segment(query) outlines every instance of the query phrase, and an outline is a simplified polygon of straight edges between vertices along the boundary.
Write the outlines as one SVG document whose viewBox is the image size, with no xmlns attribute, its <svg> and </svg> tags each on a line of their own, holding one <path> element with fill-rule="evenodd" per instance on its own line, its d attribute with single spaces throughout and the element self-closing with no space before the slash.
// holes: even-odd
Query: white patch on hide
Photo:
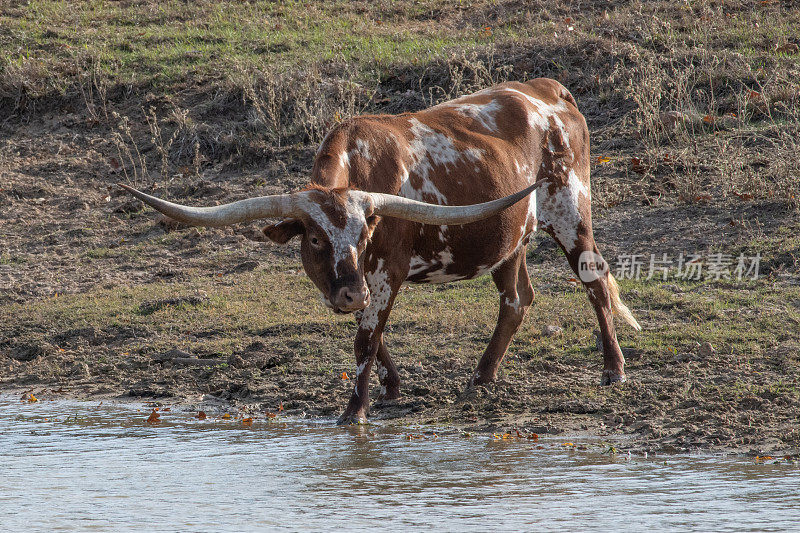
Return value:
<svg viewBox="0 0 800 533">
<path fill-rule="evenodd" d="M 364 309 L 362 318 L 360 322 L 359 327 L 370 331 L 374 331 L 378 324 L 378 314 L 388 307 L 392 292 L 387 271 L 384 268 L 384 259 L 379 259 L 374 272 L 367 272 L 365 276 L 371 295 L 371 300 L 369 305 Z"/>
<path fill-rule="evenodd" d="M 555 116 L 557 113 L 567 111 L 567 107 L 564 101 L 560 101 L 556 104 L 548 104 L 541 100 L 528 95 L 516 89 L 507 87 L 502 90 L 522 96 L 528 102 L 534 106 L 535 110 L 529 111 L 527 117 L 530 128 L 546 131 L 549 127 L 549 118 L 554 115 L 557 124 L 563 132 L 565 126 L 559 117 Z"/>
<path fill-rule="evenodd" d="M 411 118 L 409 130 L 413 137 L 408 143 L 412 161 L 411 167 L 407 169 L 401 165 L 401 186 L 399 195 L 420 201 L 431 201 L 422 195 L 432 196 L 438 205 L 447 205 L 447 200 L 434 184 L 430 177 L 434 166 L 442 166 L 449 173 L 449 167 L 464 159 L 475 162 L 479 161 L 483 158 L 484 150 L 473 147 L 462 152 L 456 149 L 452 140 L 444 134 L 435 131 L 415 118 Z M 409 176 L 412 172 L 421 180 L 418 189 L 409 180 Z"/>
<path fill-rule="evenodd" d="M 341 261 L 357 258 L 357 247 L 362 231 L 366 224 L 364 199 L 349 195 L 346 199 L 346 206 L 347 220 L 344 228 L 340 228 L 334 225 L 318 203 L 299 197 L 299 206 L 308 216 L 314 220 L 325 233 L 329 240 L 333 249 L 333 261 L 335 269 Z"/>
<path fill-rule="evenodd" d="M 459 103 L 454 103 L 445 104 L 456 109 L 456 111 L 464 116 L 472 119 L 479 123 L 485 129 L 493 133 L 497 131 L 496 114 L 502 107 L 497 100 L 493 100 L 485 104 Z"/>
<path fill-rule="evenodd" d="M 548 193 L 548 188 L 544 187 L 539 189 L 543 193 L 537 199 L 537 209 L 541 223 L 550 226 L 556 238 L 565 248 L 568 252 L 575 248 L 577 241 L 577 232 L 578 226 L 582 220 L 579 209 L 581 194 L 585 197 L 586 201 L 590 201 L 590 193 L 586 185 L 581 182 L 574 170 L 570 170 L 566 187 L 559 188 L 553 195 Z"/>
</svg>

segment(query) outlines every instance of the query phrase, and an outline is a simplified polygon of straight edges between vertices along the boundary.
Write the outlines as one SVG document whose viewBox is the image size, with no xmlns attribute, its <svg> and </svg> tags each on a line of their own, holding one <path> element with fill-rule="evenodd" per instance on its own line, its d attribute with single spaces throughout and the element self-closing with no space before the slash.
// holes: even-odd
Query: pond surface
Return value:
<svg viewBox="0 0 800 533">
<path fill-rule="evenodd" d="M 370 529 L 418 529 L 450 531 L 520 530 L 683 531 L 784 531 L 800 529 L 800 469 L 795 463 L 712 456 L 634 456 L 606 453 L 598 443 L 565 445 L 566 438 L 496 440 L 486 435 L 464 436 L 454 433 L 420 435 L 420 429 L 338 428 L 330 421 L 257 419 L 249 428 L 234 417 L 196 420 L 196 412 L 163 411 L 159 425 L 144 422 L 151 410 L 143 405 L 69 402 L 24 403 L 5 394 L 0 397 L 0 522 L 4 531 L 100 530 L 105 531 L 212 531 Z"/>
</svg>

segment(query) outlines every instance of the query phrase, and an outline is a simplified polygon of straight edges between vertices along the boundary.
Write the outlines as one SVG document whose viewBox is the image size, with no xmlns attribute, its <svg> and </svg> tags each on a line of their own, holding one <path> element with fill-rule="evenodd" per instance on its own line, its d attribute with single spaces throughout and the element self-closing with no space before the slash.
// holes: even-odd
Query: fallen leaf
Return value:
<svg viewBox="0 0 800 533">
<path fill-rule="evenodd" d="M 271 418 L 275 418 L 277 415 L 276 413 L 272 412 L 268 412 L 266 413 L 267 417 Z"/>
<path fill-rule="evenodd" d="M 342 380 L 348 380 L 349 378 L 346 372 L 342 372 L 341 377 Z"/>
<path fill-rule="evenodd" d="M 35 397 L 33 393 L 31 393 L 27 396 L 26 401 L 29 403 L 34 403 L 39 401 L 38 398 Z"/>
<path fill-rule="evenodd" d="M 748 91 L 745 96 L 747 100 L 750 100 L 759 103 L 763 103 L 764 99 L 763 95 L 759 92 L 754 90 L 748 90 Z"/>
<path fill-rule="evenodd" d="M 709 202 L 712 200 L 712 196 L 708 194 L 702 194 L 694 197 L 695 202 Z"/>
<path fill-rule="evenodd" d="M 611 158 L 604 156 L 598 156 L 596 160 L 597 165 L 598 164 L 602 164 L 607 163 L 611 161 Z"/>
<path fill-rule="evenodd" d="M 230 419 L 231 417 L 231 415 L 227 413 L 226 413 L 222 415 L 222 418 L 225 419 Z"/>
<path fill-rule="evenodd" d="M 149 424 L 156 424 L 160 423 L 160 416 L 156 409 L 153 409 L 153 410 L 147 420 L 148 425 Z"/>
<path fill-rule="evenodd" d="M 753 195 L 748 193 L 740 193 L 736 191 L 733 191 L 733 194 L 742 200 L 746 201 L 749 200 L 753 199 Z"/>
<path fill-rule="evenodd" d="M 252 426 L 253 422 L 253 418 L 246 418 L 242 419 L 242 425 L 246 427 L 248 427 Z"/>
<path fill-rule="evenodd" d="M 647 169 L 643 164 L 640 158 L 633 157 L 630 162 L 631 164 L 631 169 L 635 172 L 640 174 L 644 174 Z"/>
<path fill-rule="evenodd" d="M 197 417 L 198 420 L 203 420 L 207 419 L 207 416 L 205 412 L 203 411 L 199 411 Z"/>
<path fill-rule="evenodd" d="M 277 411 L 280 412 L 284 410 L 283 404 L 281 400 L 278 408 Z"/>
<path fill-rule="evenodd" d="M 716 117 L 709 114 L 708 114 L 704 116 L 702 120 L 703 122 L 708 124 L 712 124 L 716 122 Z"/>
</svg>

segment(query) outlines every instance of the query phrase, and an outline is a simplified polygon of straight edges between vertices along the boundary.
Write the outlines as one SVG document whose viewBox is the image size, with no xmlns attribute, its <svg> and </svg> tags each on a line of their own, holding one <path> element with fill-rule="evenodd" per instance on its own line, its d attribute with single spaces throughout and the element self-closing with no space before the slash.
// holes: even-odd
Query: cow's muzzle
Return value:
<svg viewBox="0 0 800 533">
<path fill-rule="evenodd" d="M 370 302 L 370 293 L 366 285 L 359 288 L 345 286 L 338 289 L 332 296 L 333 311 L 339 313 L 351 313 L 366 308 Z"/>
</svg>

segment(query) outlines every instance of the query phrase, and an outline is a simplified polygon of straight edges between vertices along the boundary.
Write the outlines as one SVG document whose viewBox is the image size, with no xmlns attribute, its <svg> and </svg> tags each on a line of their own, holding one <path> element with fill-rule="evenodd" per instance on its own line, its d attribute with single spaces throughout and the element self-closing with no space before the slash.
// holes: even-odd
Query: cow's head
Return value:
<svg viewBox="0 0 800 533">
<path fill-rule="evenodd" d="M 444 206 L 424 203 L 393 195 L 348 189 L 334 189 L 316 188 L 295 193 L 252 198 L 214 207 L 190 207 L 172 203 L 146 194 L 121 184 L 124 189 L 167 216 L 190 225 L 205 226 L 223 226 L 266 218 L 283 218 L 281 222 L 264 228 L 265 235 L 276 243 L 285 243 L 295 236 L 302 236 L 301 255 L 305 271 L 322 293 L 325 304 L 336 312 L 343 313 L 364 309 L 369 303 L 370 295 L 364 277 L 362 256 L 381 216 L 396 217 L 415 222 L 439 225 L 465 224 L 489 217 L 512 205 L 526 196 L 542 182 L 538 182 L 522 191 L 490 202 L 465 206 Z"/>
<path fill-rule="evenodd" d="M 264 228 L 263 233 L 274 242 L 283 244 L 295 236 L 301 236 L 301 257 L 305 271 L 321 292 L 325 305 L 338 313 L 353 312 L 364 308 L 369 304 L 370 294 L 364 278 L 362 257 L 379 219 L 368 196 L 349 194 L 347 190 L 337 189 L 311 189 L 303 199 L 300 214 Z"/>
</svg>

